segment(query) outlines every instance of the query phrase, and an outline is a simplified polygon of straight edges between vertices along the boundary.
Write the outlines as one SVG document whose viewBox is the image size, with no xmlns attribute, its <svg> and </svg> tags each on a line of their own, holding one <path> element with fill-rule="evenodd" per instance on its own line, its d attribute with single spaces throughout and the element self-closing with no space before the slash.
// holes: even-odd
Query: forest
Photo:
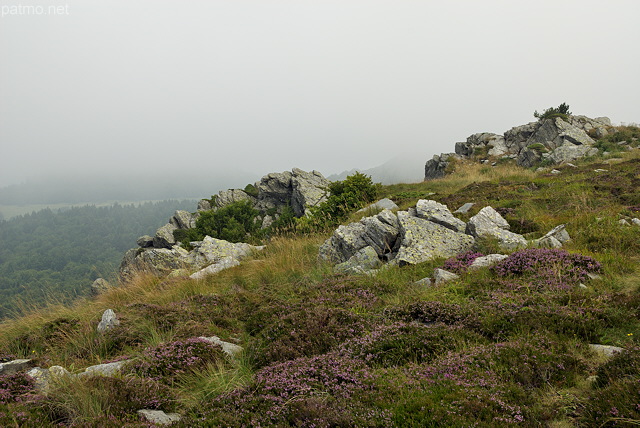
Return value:
<svg viewBox="0 0 640 428">
<path fill-rule="evenodd" d="M 111 282 L 116 280 L 115 274 L 125 251 L 136 246 L 136 238 L 145 234 L 153 235 L 158 227 L 164 224 L 176 209 L 192 209 L 195 204 L 190 200 L 167 200 L 167 201 L 97 207 L 89 205 L 61 210 L 46 209 L 6 220 L 0 219 L 0 320 L 19 310 L 23 301 L 29 302 L 29 307 L 51 301 L 68 301 L 88 293 L 92 282 L 101 276 Z"/>
</svg>

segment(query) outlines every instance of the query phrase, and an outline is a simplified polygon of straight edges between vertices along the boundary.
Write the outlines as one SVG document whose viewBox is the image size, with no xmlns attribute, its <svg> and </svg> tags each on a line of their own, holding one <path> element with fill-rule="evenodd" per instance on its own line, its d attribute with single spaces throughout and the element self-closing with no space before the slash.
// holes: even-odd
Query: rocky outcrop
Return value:
<svg viewBox="0 0 640 428">
<path fill-rule="evenodd" d="M 496 211 L 492 207 L 488 206 L 480 210 L 475 216 L 471 217 L 467 225 L 467 232 L 476 238 L 488 238 L 497 240 L 500 247 L 505 250 L 514 250 L 527 246 L 527 240 L 521 235 L 509 231 L 510 226 L 506 220 Z"/>
<path fill-rule="evenodd" d="M 553 164 L 566 163 L 587 156 L 591 156 L 597 153 L 594 138 L 602 138 L 612 129 L 611 122 L 606 116 L 593 119 L 583 116 L 569 116 L 565 118 L 557 117 L 544 119 L 512 128 L 502 135 L 491 133 L 479 133 L 469 136 L 465 142 L 455 143 L 455 154 L 458 159 L 478 159 L 487 162 L 489 158 L 507 158 L 516 159 L 518 165 L 526 167 L 534 166 L 543 161 Z M 448 160 L 453 155 L 448 153 L 435 156 L 425 164 L 425 180 L 442 177 L 448 165 Z"/>
<path fill-rule="evenodd" d="M 176 245 L 169 249 L 163 248 L 137 249 L 129 250 L 124 257 L 120 267 L 120 278 L 126 282 L 140 273 L 146 273 L 161 277 L 169 275 L 173 272 L 186 270 L 191 271 L 198 271 L 191 275 L 191 279 L 201 279 L 209 275 L 237 265 L 244 259 L 250 256 L 253 252 L 262 250 L 264 246 L 255 246 L 244 243 L 234 243 L 205 236 L 204 241 L 196 241 L 191 243 L 193 249 L 188 251 Z"/>
</svg>

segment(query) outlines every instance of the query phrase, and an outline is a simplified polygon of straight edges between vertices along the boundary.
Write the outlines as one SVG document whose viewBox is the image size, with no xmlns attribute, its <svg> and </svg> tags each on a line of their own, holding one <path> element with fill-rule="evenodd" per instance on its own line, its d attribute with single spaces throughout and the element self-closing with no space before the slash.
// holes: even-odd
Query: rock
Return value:
<svg viewBox="0 0 640 428">
<path fill-rule="evenodd" d="M 466 203 L 463 205 L 455 211 L 453 212 L 455 213 L 459 213 L 464 214 L 468 212 L 475 204 L 473 203 Z"/>
<path fill-rule="evenodd" d="M 234 267 L 240 265 L 240 261 L 236 259 L 230 257 L 226 257 L 221 259 L 216 262 L 190 275 L 189 278 L 197 280 L 203 279 L 208 276 L 215 274 L 223 270 Z"/>
<path fill-rule="evenodd" d="M 605 356 L 610 357 L 614 356 L 616 353 L 620 353 L 624 351 L 624 348 L 614 346 L 597 344 L 589 344 L 589 348 L 594 351 L 594 352 L 599 353 Z"/>
<path fill-rule="evenodd" d="M 108 309 L 103 312 L 102 318 L 97 328 L 98 332 L 102 333 L 120 324 L 120 322 L 117 318 L 115 313 L 112 309 Z"/>
<path fill-rule="evenodd" d="M 483 208 L 480 212 L 471 218 L 467 224 L 467 232 L 476 238 L 485 237 L 496 239 L 503 250 L 513 250 L 527 246 L 527 240 L 521 235 L 509 231 L 509 225 L 501 215 L 491 207 L 488 206 Z"/>
<path fill-rule="evenodd" d="M 426 220 L 434 222 L 457 232 L 464 233 L 467 225 L 462 221 L 453 216 L 453 215 L 446 206 L 435 201 L 429 200 L 418 200 L 416 207 L 417 216 Z"/>
<path fill-rule="evenodd" d="M 609 170 L 603 169 L 598 168 L 600 169 L 595 169 L 594 172 L 599 173 L 603 172 L 607 172 Z"/>
<path fill-rule="evenodd" d="M 621 219 L 617 222 L 621 225 L 625 226 L 629 226 L 631 224 L 625 219 Z"/>
<path fill-rule="evenodd" d="M 338 264 L 334 267 L 334 271 L 338 273 L 360 273 L 369 271 L 377 268 L 382 264 L 375 249 L 371 246 L 367 246 L 358 251 L 345 262 Z"/>
<path fill-rule="evenodd" d="M 291 203 L 292 183 L 291 185 L 292 172 L 285 171 L 281 173 L 271 173 L 263 177 L 255 186 L 258 191 L 258 200 L 256 204 L 256 208 L 261 211 L 265 212 L 271 209 L 276 209 Z"/>
<path fill-rule="evenodd" d="M 433 285 L 433 281 L 432 278 L 428 277 L 426 277 L 414 282 L 415 285 L 420 286 L 429 287 Z"/>
<path fill-rule="evenodd" d="M 560 174 L 561 174 L 561 171 L 556 169 L 552 169 L 550 173 L 555 175 Z"/>
<path fill-rule="evenodd" d="M 137 240 L 137 245 L 142 248 L 148 248 L 153 246 L 153 240 L 154 238 L 148 235 L 140 236 Z"/>
<path fill-rule="evenodd" d="M 384 210 L 375 216 L 362 218 L 360 222 L 364 227 L 363 241 L 374 249 L 379 257 L 387 257 L 394 250 L 399 232 L 399 226 L 397 218 L 390 210 Z"/>
<path fill-rule="evenodd" d="M 508 153 L 508 149 L 506 145 L 504 137 L 501 135 L 490 133 L 476 133 L 467 138 L 466 142 L 455 144 L 455 153 L 460 156 L 468 158 L 478 153 L 485 154 L 489 156 L 501 156 Z"/>
<path fill-rule="evenodd" d="M 173 233 L 178 228 L 170 223 L 163 226 L 157 230 L 156 234 L 153 239 L 153 247 L 158 249 L 163 248 L 172 248 L 176 243 Z"/>
<path fill-rule="evenodd" d="M 196 220 L 195 216 L 188 212 L 183 210 L 177 210 L 171 218 L 170 223 L 178 229 L 188 229 L 196 227 Z"/>
<path fill-rule="evenodd" d="M 217 263 L 222 260 L 229 258 L 240 261 L 250 256 L 253 252 L 262 250 L 265 246 L 255 246 L 245 243 L 233 243 L 207 236 L 201 241 L 192 242 L 193 250 L 182 257 L 184 262 L 191 266 L 199 268 L 211 264 Z"/>
<path fill-rule="evenodd" d="M 527 168 L 532 167 L 537 164 L 541 162 L 542 158 L 542 152 L 538 150 L 528 148 L 524 148 L 526 149 L 521 150 L 517 158 L 517 165 Z"/>
<path fill-rule="evenodd" d="M 218 336 L 213 336 L 211 337 L 199 337 L 199 338 L 207 341 L 221 347 L 223 352 L 224 352 L 230 357 L 237 357 L 243 352 L 243 348 L 241 346 L 228 342 L 222 341 Z"/>
<path fill-rule="evenodd" d="M 631 221 L 634 225 L 640 226 L 640 219 L 636 218 L 632 218 Z"/>
<path fill-rule="evenodd" d="M 571 239 L 567 231 L 566 232 L 566 227 L 564 224 L 557 226 L 550 231 L 541 238 L 531 242 L 532 247 L 545 248 L 560 248 L 563 244 Z"/>
<path fill-rule="evenodd" d="M 213 199 L 212 209 L 220 208 L 236 202 L 245 201 L 249 201 L 252 205 L 256 203 L 256 198 L 251 196 L 244 191 L 239 189 L 229 189 L 227 190 L 219 191 L 217 195 Z"/>
<path fill-rule="evenodd" d="M 32 366 L 32 359 L 17 359 L 4 363 L 0 363 L 0 375 L 9 375 L 14 374 L 20 371 L 26 370 L 28 368 Z"/>
<path fill-rule="evenodd" d="M 439 285 L 459 278 L 459 275 L 442 269 L 435 269 L 433 274 L 434 278 L 435 285 Z"/>
<path fill-rule="evenodd" d="M 598 149 L 587 145 L 577 145 L 570 142 L 566 142 L 562 145 L 554 149 L 544 157 L 556 164 L 570 162 L 584 157 L 596 155 L 598 153 Z"/>
<path fill-rule="evenodd" d="M 105 292 L 112 288 L 112 287 L 109 283 L 109 282 L 102 278 L 98 278 L 92 283 L 91 288 L 91 295 L 96 296 Z"/>
<path fill-rule="evenodd" d="M 426 162 L 425 167 L 425 181 L 429 180 L 444 177 L 446 169 L 451 161 L 460 158 L 460 156 L 453 153 L 444 153 L 439 155 L 434 155 L 432 159 Z"/>
<path fill-rule="evenodd" d="M 261 229 L 266 229 L 270 227 L 273 223 L 274 222 L 274 218 L 273 217 L 269 215 L 265 215 L 262 220 L 261 227 Z"/>
<path fill-rule="evenodd" d="M 182 269 L 190 266 L 186 259 L 189 253 L 181 247 L 175 246 L 170 249 L 160 249 L 156 248 L 146 249 L 133 249 L 128 251 L 123 258 L 119 270 L 120 277 L 123 282 L 127 282 L 140 273 L 147 273 L 159 277 L 165 276 L 175 270 Z"/>
<path fill-rule="evenodd" d="M 397 262 L 400 266 L 408 264 L 417 264 L 438 257 L 451 257 L 459 253 L 467 251 L 471 249 L 474 243 L 474 239 L 468 235 L 456 232 L 439 224 L 420 218 L 408 216 L 398 216 L 400 227 L 400 247 L 396 258 Z"/>
<path fill-rule="evenodd" d="M 322 174 L 316 171 L 306 172 L 297 168 L 292 169 L 291 184 L 291 206 L 295 214 L 300 217 L 307 214 L 309 208 L 316 206 L 323 202 L 328 198 L 329 194 L 328 188 L 330 183 Z"/>
<path fill-rule="evenodd" d="M 478 257 L 473 261 L 469 267 L 469 270 L 474 270 L 486 267 L 490 267 L 494 265 L 507 258 L 508 258 L 508 255 L 498 254 L 491 254 L 484 256 Z"/>
<path fill-rule="evenodd" d="M 207 211 L 211 210 L 212 208 L 210 201 L 205 199 L 203 199 L 198 202 L 197 209 L 198 212 Z"/>
<path fill-rule="evenodd" d="M 364 208 L 357 211 L 358 213 L 376 210 L 395 210 L 399 208 L 393 201 L 387 198 L 384 198 L 372 204 L 371 204 Z"/>
<path fill-rule="evenodd" d="M 131 360 L 123 360 L 120 361 L 95 365 L 86 368 L 84 372 L 79 373 L 77 376 L 83 377 L 86 376 L 105 376 L 112 377 L 121 373 L 122 367 Z"/>
<path fill-rule="evenodd" d="M 143 409 L 136 412 L 147 421 L 153 424 L 163 426 L 172 424 L 181 421 L 181 416 L 176 413 L 170 413 L 168 414 L 160 410 L 155 410 Z"/>
<path fill-rule="evenodd" d="M 71 374 L 64 368 L 60 366 L 52 366 L 47 369 L 36 367 L 26 373 L 35 380 L 35 388 L 44 395 L 48 395 L 51 390 L 52 384 L 63 379 L 71 376 Z"/>
<path fill-rule="evenodd" d="M 601 280 L 602 278 L 601 276 L 593 273 L 587 273 L 588 278 L 591 280 Z"/>
</svg>

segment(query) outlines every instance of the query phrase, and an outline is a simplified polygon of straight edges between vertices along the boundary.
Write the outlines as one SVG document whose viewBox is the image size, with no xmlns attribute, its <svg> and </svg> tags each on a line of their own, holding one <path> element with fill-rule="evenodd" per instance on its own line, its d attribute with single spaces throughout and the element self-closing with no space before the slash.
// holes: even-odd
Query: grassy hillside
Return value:
<svg viewBox="0 0 640 428">
<path fill-rule="evenodd" d="M 184 418 L 175 426 L 398 426 L 403 427 L 454 426 L 623 426 L 640 424 L 640 350 L 636 341 L 640 332 L 639 295 L 640 226 L 620 224 L 619 220 L 640 216 L 640 155 L 637 150 L 608 159 L 598 157 L 574 166 L 559 167 L 559 174 L 526 170 L 507 164 L 494 167 L 459 163 L 451 176 L 430 182 L 382 187 L 380 196 L 392 197 L 405 209 L 421 198 L 435 199 L 453 210 L 467 201 L 476 203 L 463 221 L 488 204 L 500 211 L 517 232 L 534 239 L 563 222 L 573 240 L 562 250 L 527 250 L 514 254 L 497 268 L 465 271 L 465 259 L 439 260 L 402 268 L 391 267 L 374 276 L 337 275 L 317 260 L 318 247 L 330 233 L 273 238 L 254 260 L 199 281 L 140 277 L 128 285 L 70 306 L 56 305 L 0 324 L 0 358 L 33 357 L 41 368 L 59 364 L 76 373 L 90 365 L 127 358 L 134 360 L 119 377 L 61 379 L 47 397 L 32 394 L 32 382 L 20 374 L 0 381 L 0 426 L 144 426 L 135 410 L 149 407 L 180 413 Z M 214 335 L 245 347 L 241 359 L 224 359 L 217 348 L 193 341 L 193 337 Z M 419 286 L 414 283 L 444 265 L 460 273 L 460 279 L 437 286 Z M 113 308 L 121 320 L 121 325 L 103 335 L 94 331 L 103 310 Z M 593 351 L 588 344 L 616 345 L 628 351 L 608 359 Z M 476 251 L 486 254 L 496 251 L 494 242 L 482 242 Z M 588 278 L 586 272 L 598 272 L 598 277 Z"/>
</svg>

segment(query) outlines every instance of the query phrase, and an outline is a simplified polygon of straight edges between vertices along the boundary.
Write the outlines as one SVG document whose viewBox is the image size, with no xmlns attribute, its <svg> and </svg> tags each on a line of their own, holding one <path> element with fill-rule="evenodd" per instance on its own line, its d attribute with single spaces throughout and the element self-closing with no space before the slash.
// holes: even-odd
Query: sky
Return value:
<svg viewBox="0 0 640 428">
<path fill-rule="evenodd" d="M 331 174 L 354 168 L 371 168 L 398 156 L 426 163 L 435 153 L 452 152 L 455 143 L 476 132 L 501 132 L 534 120 L 533 113 L 566 101 L 574 114 L 610 117 L 615 124 L 640 122 L 640 25 L 640 0 L 449 0 L 200 0 L 178 1 L 156 0 L 0 0 L 0 187 L 51 174 L 108 174 L 181 175 L 195 172 L 221 174 L 244 172 L 257 175 L 299 168 Z"/>
</svg>

